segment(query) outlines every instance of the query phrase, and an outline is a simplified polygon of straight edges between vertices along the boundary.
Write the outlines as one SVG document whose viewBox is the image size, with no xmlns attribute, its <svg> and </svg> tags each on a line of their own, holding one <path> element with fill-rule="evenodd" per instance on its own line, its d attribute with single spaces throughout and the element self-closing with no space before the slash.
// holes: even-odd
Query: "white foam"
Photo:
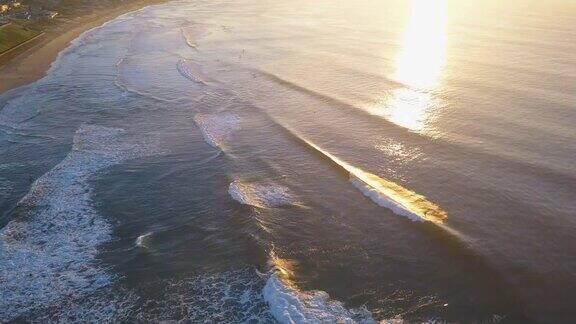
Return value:
<svg viewBox="0 0 576 324">
<path fill-rule="evenodd" d="M 425 197 L 405 188 L 398 184 L 380 177 L 349 164 L 295 133 L 289 129 L 287 129 L 299 139 L 320 153 L 340 167 L 349 173 L 350 180 L 355 187 L 377 204 L 383 207 L 388 208 L 398 215 L 406 217 L 414 221 L 429 221 L 439 225 L 447 218 L 447 213 L 437 205 L 429 201 Z"/>
<path fill-rule="evenodd" d="M 274 323 L 273 318 L 262 295 L 262 291 L 265 282 L 250 268 L 219 272 L 204 273 L 194 277 L 174 280 L 143 282 L 136 291 L 114 284 L 107 286 L 89 295 L 61 300 L 40 312 L 19 317 L 18 321 L 39 323 L 52 322 L 66 323 L 75 322 L 104 323 L 131 322 L 157 323 L 170 322 L 203 323 L 209 322 L 240 323 Z M 135 292 L 149 289 L 160 292 L 149 299 Z"/>
<path fill-rule="evenodd" d="M 111 225 L 97 213 L 91 198 L 92 194 L 88 181 L 93 173 L 126 160 L 159 152 L 148 145 L 140 145 L 120 141 L 124 131 L 120 129 L 96 126 L 82 125 L 74 136 L 72 149 L 63 161 L 33 183 L 29 192 L 18 204 L 12 215 L 16 217 L 0 230 L 0 319 L 9 320 L 31 311 L 46 307 L 64 298 L 74 298 L 91 292 L 110 283 L 114 278 L 95 263 L 98 246 L 112 238 Z"/>
<path fill-rule="evenodd" d="M 231 138 L 233 134 L 241 129 L 240 120 L 237 116 L 229 114 L 218 115 L 212 114 L 197 114 L 194 118 L 195 123 L 200 129 L 206 142 L 210 145 L 216 148 L 220 148 Z"/>
<path fill-rule="evenodd" d="M 229 186 L 228 192 L 232 198 L 240 203 L 261 208 L 273 207 L 277 207 L 291 204 L 293 201 L 288 188 L 272 183 L 257 183 L 243 182 L 235 179 Z"/>
<path fill-rule="evenodd" d="M 21 317 L 17 320 L 24 322 L 41 323 L 74 323 L 78 322 L 87 323 L 108 323 L 133 322 L 133 315 L 140 299 L 135 293 L 122 287 L 106 287 L 93 294 L 76 298 L 72 298 L 64 299 L 55 304 L 36 313 Z"/>
<path fill-rule="evenodd" d="M 177 64 L 177 69 L 181 75 L 192 81 L 197 82 L 195 83 L 205 84 L 208 79 L 204 73 L 199 65 L 191 60 L 184 59 L 180 59 Z"/>
<path fill-rule="evenodd" d="M 147 248 L 149 240 L 152 235 L 152 232 L 149 232 L 139 236 L 138 237 L 135 242 L 137 246 Z"/>
<path fill-rule="evenodd" d="M 209 323 L 217 322 L 222 323 L 273 323 L 274 320 L 262 296 L 262 291 L 264 284 L 263 280 L 257 276 L 253 269 L 247 268 L 244 269 L 201 274 L 193 278 L 171 281 L 160 294 L 161 298 L 153 302 L 145 309 L 137 311 L 135 322 L 155 323 L 162 322 Z"/>
<path fill-rule="evenodd" d="M 209 34 L 209 26 L 205 24 L 194 24 L 194 25 L 183 27 L 181 29 L 181 33 L 187 45 L 192 48 L 197 49 L 198 47 L 197 41 Z"/>
<path fill-rule="evenodd" d="M 427 220 L 423 218 L 418 215 L 379 191 L 359 180 L 352 176 L 351 175 L 350 180 L 354 187 L 355 187 L 365 196 L 371 199 L 373 202 L 382 207 L 387 208 L 394 212 L 397 215 L 406 217 L 413 221 L 426 222 Z"/>
<path fill-rule="evenodd" d="M 201 274 L 192 278 L 166 281 L 160 287 L 161 291 L 158 298 L 144 299 L 133 291 L 111 285 L 91 294 L 60 300 L 39 312 L 18 318 L 23 321 L 38 322 L 116 322 L 188 322 L 271 323 L 275 321 L 282 323 L 375 323 L 370 313 L 364 308 L 348 309 L 338 301 L 332 300 L 325 291 L 312 291 L 302 292 L 286 284 L 272 271 L 268 274 L 260 274 L 249 268 L 236 270 Z M 380 323 L 401 323 L 400 319 Z M 147 287 L 148 283 L 143 283 L 142 289 Z"/>
<path fill-rule="evenodd" d="M 277 274 L 271 274 L 269 277 L 263 290 L 263 295 L 270 308 L 271 313 L 277 321 L 284 324 L 309 323 L 376 323 L 372 318 L 369 312 L 364 309 L 351 310 L 346 308 L 338 301 L 330 299 L 329 295 L 325 292 L 321 291 L 316 291 L 302 292 L 286 284 L 279 278 Z"/>
</svg>

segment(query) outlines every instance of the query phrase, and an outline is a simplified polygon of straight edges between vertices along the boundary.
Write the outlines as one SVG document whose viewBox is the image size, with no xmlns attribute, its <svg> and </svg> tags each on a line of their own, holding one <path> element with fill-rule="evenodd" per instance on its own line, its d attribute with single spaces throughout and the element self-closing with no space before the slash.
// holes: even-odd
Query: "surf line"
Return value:
<svg viewBox="0 0 576 324">
<path fill-rule="evenodd" d="M 415 221 L 428 221 L 436 223 L 442 223 L 447 217 L 447 213 L 434 203 L 429 201 L 423 196 L 418 194 L 395 183 L 351 165 L 345 162 L 306 139 L 302 138 L 302 141 L 323 155 L 349 173 L 350 179 L 354 186 L 366 196 L 379 205 L 390 209 L 396 213 Z"/>
<path fill-rule="evenodd" d="M 380 206 L 390 209 L 396 214 L 406 217 L 414 221 L 429 222 L 439 225 L 449 231 L 453 231 L 442 224 L 448 217 L 447 213 L 438 205 L 430 201 L 425 197 L 402 186 L 389 180 L 384 179 L 374 174 L 365 171 L 342 160 L 283 125 L 279 123 L 277 123 L 297 139 L 315 152 L 319 153 L 322 157 L 328 160 L 348 174 L 353 185 L 364 195 Z"/>
</svg>

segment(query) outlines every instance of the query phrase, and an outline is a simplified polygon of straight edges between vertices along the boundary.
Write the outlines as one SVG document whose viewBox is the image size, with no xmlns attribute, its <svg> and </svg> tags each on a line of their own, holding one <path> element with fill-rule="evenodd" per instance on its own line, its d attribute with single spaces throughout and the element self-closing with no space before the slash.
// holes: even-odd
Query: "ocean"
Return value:
<svg viewBox="0 0 576 324">
<path fill-rule="evenodd" d="M 467 1 L 446 0 L 240 1 L 177 0 L 131 12 L 83 34 L 58 56 L 44 79 L 0 95 L 0 322 L 96 322 L 351 323 L 452 322 L 475 323 L 569 323 L 576 315 L 576 131 L 576 3 L 567 0 Z"/>
</svg>

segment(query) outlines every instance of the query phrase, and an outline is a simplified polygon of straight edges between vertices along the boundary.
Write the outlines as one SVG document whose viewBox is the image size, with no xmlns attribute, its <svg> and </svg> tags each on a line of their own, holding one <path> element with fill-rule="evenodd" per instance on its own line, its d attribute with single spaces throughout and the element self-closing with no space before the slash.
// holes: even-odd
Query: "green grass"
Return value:
<svg viewBox="0 0 576 324">
<path fill-rule="evenodd" d="M 31 30 L 25 28 L 13 22 L 11 25 L 0 27 L 0 54 L 30 39 L 39 34 L 38 32 Z"/>
<path fill-rule="evenodd" d="M 27 26 L 25 25 L 30 23 L 30 21 L 29 20 L 21 18 L 12 18 L 11 16 L 10 21 L 17 24 L 21 26 Z"/>
</svg>

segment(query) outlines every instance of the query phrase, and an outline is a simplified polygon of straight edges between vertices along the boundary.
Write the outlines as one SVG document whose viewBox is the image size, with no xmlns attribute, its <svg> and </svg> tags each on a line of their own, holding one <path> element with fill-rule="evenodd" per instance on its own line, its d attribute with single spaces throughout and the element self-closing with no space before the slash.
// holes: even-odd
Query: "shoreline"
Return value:
<svg viewBox="0 0 576 324">
<path fill-rule="evenodd" d="M 55 60 L 60 52 L 69 46 L 71 42 L 84 32 L 99 26 L 123 14 L 140 9 L 147 6 L 167 2 L 167 0 L 137 0 L 111 9 L 99 10 L 92 14 L 81 16 L 71 21 L 58 25 L 46 32 L 43 37 L 39 37 L 38 41 L 29 47 L 27 46 L 20 52 L 5 58 L 0 56 L 0 94 L 21 86 L 34 82 L 45 76 L 51 65 Z"/>
</svg>

